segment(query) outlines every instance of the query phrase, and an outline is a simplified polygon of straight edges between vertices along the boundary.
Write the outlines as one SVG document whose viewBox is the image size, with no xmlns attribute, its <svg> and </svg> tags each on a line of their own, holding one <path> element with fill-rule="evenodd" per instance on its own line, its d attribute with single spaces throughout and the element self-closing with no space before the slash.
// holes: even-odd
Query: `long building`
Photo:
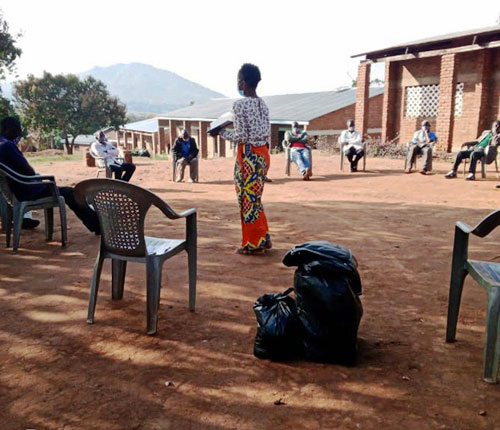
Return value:
<svg viewBox="0 0 500 430">
<path fill-rule="evenodd" d="M 357 127 L 366 135 L 370 126 L 372 106 L 369 90 L 371 64 L 385 61 L 385 83 L 381 119 L 382 141 L 392 140 L 399 136 L 399 142 L 408 142 L 423 119 L 429 119 L 439 139 L 438 148 L 450 152 L 453 148 L 458 149 L 463 142 L 473 140 L 485 129 L 490 128 L 492 121 L 500 117 L 500 25 L 438 36 L 355 55 L 352 57 L 365 57 L 358 67 L 356 112 L 355 116 Z"/>
<path fill-rule="evenodd" d="M 127 124 L 117 132 L 112 131 L 108 132 L 108 138 L 127 149 L 144 148 L 155 154 L 160 153 L 168 153 L 173 143 L 185 127 L 197 141 L 203 158 L 221 157 L 234 155 L 230 144 L 219 137 L 213 138 L 206 134 L 210 123 L 226 112 L 230 112 L 235 99 L 224 99 L 215 99 L 203 104 L 190 106 L 170 112 L 163 116 Z M 310 136 L 327 136 L 333 141 L 345 127 L 347 120 L 355 116 L 356 90 L 351 88 L 334 91 L 268 96 L 263 97 L 270 110 L 271 132 L 271 148 L 277 147 L 283 139 L 285 131 L 290 129 L 292 123 L 296 121 L 308 130 Z M 383 88 L 371 88 L 369 92 L 370 106 L 368 116 L 366 133 L 374 137 L 381 135 L 381 116 L 383 96 Z"/>
</svg>

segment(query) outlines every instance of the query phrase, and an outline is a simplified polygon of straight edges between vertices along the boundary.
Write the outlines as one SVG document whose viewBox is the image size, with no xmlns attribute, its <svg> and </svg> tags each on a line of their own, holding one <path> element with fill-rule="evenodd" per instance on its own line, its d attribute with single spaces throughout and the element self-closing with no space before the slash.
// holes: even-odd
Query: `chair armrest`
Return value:
<svg viewBox="0 0 500 430">
<path fill-rule="evenodd" d="M 59 198 L 60 194 L 56 184 L 55 181 L 23 181 L 19 179 L 15 178 L 12 179 L 18 183 L 19 183 L 29 187 L 38 186 L 43 186 L 49 189 L 54 197 Z"/>
<path fill-rule="evenodd" d="M 187 217 L 193 214 L 196 214 L 196 210 L 195 208 L 191 208 L 178 214 L 180 218 L 181 217 Z"/>
<path fill-rule="evenodd" d="M 500 209 L 489 214 L 474 227 L 470 227 L 467 223 L 459 221 L 455 225 L 464 232 L 468 234 L 470 233 L 481 238 L 486 236 L 497 227 L 500 225 Z"/>
<path fill-rule="evenodd" d="M 459 221 L 457 222 L 456 223 L 456 227 L 457 227 L 462 231 L 467 234 L 471 233 L 473 230 L 473 228 L 465 222 Z"/>
</svg>

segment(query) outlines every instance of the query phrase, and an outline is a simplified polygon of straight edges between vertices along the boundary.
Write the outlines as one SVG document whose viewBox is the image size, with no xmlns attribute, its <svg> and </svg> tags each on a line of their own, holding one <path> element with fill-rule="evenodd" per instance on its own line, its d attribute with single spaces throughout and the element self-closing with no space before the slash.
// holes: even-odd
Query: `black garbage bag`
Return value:
<svg viewBox="0 0 500 430">
<path fill-rule="evenodd" d="M 358 296 L 361 292 L 361 284 L 356 261 L 350 250 L 339 245 L 323 241 L 305 243 L 290 250 L 285 256 L 283 261 L 286 266 L 298 265 L 294 278 L 297 312 L 300 323 L 303 355 L 305 359 L 313 361 L 337 363 L 348 365 L 354 365 L 356 356 L 357 332 L 363 311 L 361 302 Z"/>
<path fill-rule="evenodd" d="M 290 288 L 284 292 L 279 294 L 265 294 L 258 298 L 253 307 L 255 313 L 257 318 L 257 332 L 254 347 L 254 355 L 259 358 L 263 359 L 280 360 L 289 360 L 297 357 L 301 342 L 300 338 L 299 321 L 297 316 L 295 300 L 288 295 L 294 290 Z"/>
<path fill-rule="evenodd" d="M 283 264 L 289 267 L 294 266 L 298 266 L 315 261 L 325 262 L 324 267 L 329 269 L 332 275 L 337 273 L 340 275 L 348 275 L 351 283 L 351 287 L 356 294 L 361 295 L 362 293 L 361 281 L 357 269 L 357 262 L 350 249 L 344 247 L 327 241 L 310 241 L 294 247 L 286 253 L 283 259 Z"/>
</svg>

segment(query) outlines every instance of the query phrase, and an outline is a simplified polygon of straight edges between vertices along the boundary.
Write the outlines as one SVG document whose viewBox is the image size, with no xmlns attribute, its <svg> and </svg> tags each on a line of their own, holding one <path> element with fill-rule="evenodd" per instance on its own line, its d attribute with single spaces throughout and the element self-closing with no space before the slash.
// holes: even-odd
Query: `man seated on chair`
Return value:
<svg viewBox="0 0 500 430">
<path fill-rule="evenodd" d="M 411 173 L 411 169 L 416 160 L 416 157 L 421 154 L 423 159 L 423 166 L 419 173 L 424 175 L 432 170 L 432 150 L 434 145 L 437 141 L 436 135 L 430 129 L 430 123 L 427 119 L 422 122 L 422 128 L 415 132 L 412 140 L 408 144 L 408 151 L 406 159 L 405 173 Z"/>
<path fill-rule="evenodd" d="M 495 160 L 497 155 L 497 147 L 500 143 L 500 120 L 494 121 L 490 130 L 485 130 L 476 140 L 464 143 L 461 147 L 466 148 L 458 152 L 451 170 L 444 176 L 447 178 L 456 178 L 459 165 L 465 159 L 470 159 L 469 172 L 465 179 L 468 180 L 475 180 L 475 172 L 478 161 L 484 157 L 484 163 L 489 164 Z"/>
<path fill-rule="evenodd" d="M 183 129 L 181 135 L 176 139 L 173 150 L 176 162 L 176 167 L 177 173 L 176 178 L 176 182 L 180 182 L 183 181 L 185 168 L 189 164 L 190 172 L 190 182 L 197 182 L 198 159 L 197 158 L 199 150 L 198 150 L 195 139 L 191 137 L 186 129 Z"/>
<path fill-rule="evenodd" d="M 96 139 L 91 146 L 91 151 L 99 157 L 104 157 L 104 162 L 115 175 L 115 179 L 129 182 L 137 167 L 132 163 L 123 162 L 120 158 L 120 150 L 108 142 L 103 131 L 101 131 Z"/>
<path fill-rule="evenodd" d="M 354 120 L 350 119 L 347 122 L 347 130 L 342 131 L 341 136 L 340 134 L 339 142 L 344 145 L 343 150 L 344 154 L 350 162 L 351 168 L 351 172 L 356 172 L 358 163 L 361 158 L 365 155 L 362 142 L 362 137 L 360 132 L 355 130 L 355 124 Z"/>
<path fill-rule="evenodd" d="M 17 146 L 22 136 L 21 123 L 16 117 L 5 117 L 0 124 L 0 162 L 12 170 L 22 175 L 31 176 L 37 175 Z M 71 187 L 58 187 L 59 193 L 64 198 L 66 203 L 89 230 L 98 234 L 100 230 L 98 220 L 94 211 L 86 205 L 84 206 L 79 204 L 74 197 L 74 189 Z M 48 188 L 42 185 L 34 187 L 12 182 L 12 190 L 18 200 L 22 201 L 33 200 L 50 196 L 52 192 Z"/>
<path fill-rule="evenodd" d="M 311 175 L 310 170 L 310 153 L 307 145 L 309 141 L 309 137 L 307 133 L 299 128 L 298 122 L 294 122 L 292 126 L 292 130 L 285 133 L 285 139 L 288 143 L 290 150 L 290 158 L 297 166 L 304 179 L 302 180 L 309 180 Z"/>
</svg>

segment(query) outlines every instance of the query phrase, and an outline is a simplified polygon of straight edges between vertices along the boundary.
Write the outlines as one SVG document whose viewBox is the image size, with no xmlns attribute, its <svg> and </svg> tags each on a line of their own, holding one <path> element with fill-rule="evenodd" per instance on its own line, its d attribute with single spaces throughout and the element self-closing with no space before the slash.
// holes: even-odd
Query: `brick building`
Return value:
<svg viewBox="0 0 500 430">
<path fill-rule="evenodd" d="M 493 120 L 500 118 L 500 25 L 491 27 L 439 36 L 356 55 L 352 57 L 364 56 L 365 60 L 360 63 L 358 71 L 357 103 L 355 117 L 357 126 L 365 135 L 370 126 L 371 100 L 368 96 L 371 63 L 385 62 L 385 83 L 382 110 L 382 140 L 388 141 L 398 137 L 400 142 L 408 142 L 423 119 L 429 119 L 439 139 L 438 149 L 449 152 L 460 147 L 461 143 L 475 139 L 483 130 L 489 128 Z"/>
<path fill-rule="evenodd" d="M 191 135 L 196 138 L 203 158 L 211 158 L 219 156 L 233 156 L 233 150 L 230 144 L 219 137 L 213 138 L 206 134 L 211 122 L 225 113 L 231 111 L 235 99 L 214 99 L 209 102 L 180 109 L 169 113 L 164 116 L 127 124 L 117 132 L 109 131 L 108 139 L 128 149 L 141 148 L 147 149 L 152 153 L 168 153 L 172 144 L 183 128 L 187 128 Z M 289 94 L 263 97 L 270 111 L 271 133 L 271 144 L 273 148 L 279 146 L 286 131 L 290 129 L 292 123 L 296 121 L 307 130 L 310 136 L 330 136 L 335 139 L 345 127 L 347 119 L 353 118 L 355 113 L 356 90 L 349 88 L 344 90 L 299 94 Z M 372 88 L 369 95 L 370 111 L 367 115 L 367 132 L 374 136 L 380 136 L 382 114 L 383 88 Z"/>
</svg>

